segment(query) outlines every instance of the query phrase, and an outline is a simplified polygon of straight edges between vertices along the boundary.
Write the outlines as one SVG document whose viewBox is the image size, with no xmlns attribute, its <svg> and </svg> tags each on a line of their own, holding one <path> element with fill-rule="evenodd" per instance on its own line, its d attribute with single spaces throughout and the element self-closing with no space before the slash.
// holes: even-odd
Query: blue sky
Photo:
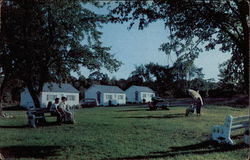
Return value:
<svg viewBox="0 0 250 160">
<path fill-rule="evenodd" d="M 168 41 L 169 32 L 164 28 L 164 24 L 160 22 L 156 22 L 151 24 L 143 30 L 138 30 L 136 25 L 130 30 L 126 29 L 129 25 L 128 23 L 122 24 L 115 24 L 109 23 L 107 24 L 103 24 L 103 28 L 99 30 L 103 32 L 102 40 L 104 45 L 112 47 L 110 53 L 114 54 L 116 59 L 120 60 L 123 64 L 118 71 L 114 73 L 110 73 L 106 70 L 102 70 L 102 72 L 107 73 L 111 77 L 122 78 L 126 79 L 135 68 L 135 65 L 146 64 L 152 62 L 157 63 L 163 65 L 171 65 L 174 60 L 175 55 L 168 56 L 163 53 L 165 52 L 159 51 L 160 44 Z M 222 63 L 232 56 L 228 53 L 223 53 L 218 50 L 212 50 L 212 51 L 200 53 L 199 57 L 195 61 L 195 66 L 203 68 L 203 72 L 205 75 L 205 79 L 214 78 L 217 82 L 219 72 L 218 65 Z M 86 69 L 82 69 L 82 74 L 87 77 L 89 73 Z"/>
</svg>

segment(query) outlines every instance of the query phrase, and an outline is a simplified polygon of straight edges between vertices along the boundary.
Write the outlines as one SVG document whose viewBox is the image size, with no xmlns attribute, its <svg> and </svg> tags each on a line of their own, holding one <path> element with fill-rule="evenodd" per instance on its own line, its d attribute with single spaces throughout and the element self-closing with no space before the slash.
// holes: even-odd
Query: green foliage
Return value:
<svg viewBox="0 0 250 160">
<path fill-rule="evenodd" d="M 180 58 L 179 57 L 173 65 L 173 74 L 175 78 L 173 79 L 178 80 L 184 80 L 182 79 L 190 80 L 194 78 L 204 78 L 204 74 L 202 72 L 202 68 L 197 68 L 194 64 L 192 60 L 187 60 Z"/>
<path fill-rule="evenodd" d="M 234 68 L 242 69 L 242 65 L 244 72 L 240 72 L 244 77 L 245 90 L 248 91 L 249 83 L 249 6 L 249 0 L 216 1 L 212 0 L 189 1 L 177 0 L 158 0 L 150 1 L 142 0 L 131 1 L 127 0 L 124 2 L 119 2 L 118 6 L 111 10 L 111 20 L 115 23 L 126 21 L 130 21 L 131 23 L 130 28 L 138 21 L 138 28 L 142 29 L 148 26 L 149 24 L 159 20 L 163 21 L 170 32 L 169 41 L 161 45 L 160 49 L 167 54 L 175 53 L 179 59 L 179 57 L 188 61 L 192 61 L 204 50 L 210 50 L 218 46 L 222 52 L 231 52 L 233 55 L 229 65 L 234 65 Z"/>
<path fill-rule="evenodd" d="M 22 111 L 7 112 L 15 117 L 11 119 L 0 119 L 0 139 L 1 153 L 7 153 L 10 155 L 5 158 L 23 159 L 27 160 L 32 159 L 65 159 L 72 160 L 93 159 L 97 160 L 104 159 L 155 159 L 178 160 L 241 160 L 247 158 L 248 147 L 242 144 L 241 139 L 234 138 L 237 144 L 231 147 L 217 145 L 207 142 L 212 126 L 223 124 L 226 115 L 230 114 L 234 116 L 247 115 L 247 108 L 243 109 L 234 108 L 223 106 L 216 106 L 210 105 L 202 108 L 202 117 L 192 116 L 184 118 L 185 107 L 171 107 L 169 111 L 164 110 L 148 111 L 147 108 L 141 106 L 121 107 L 102 107 L 77 110 L 75 114 L 76 120 L 76 124 L 72 125 L 67 124 L 42 126 L 35 129 L 26 127 L 27 123 L 26 113 Z M 51 122 L 55 121 L 55 119 L 47 119 Z"/>
<path fill-rule="evenodd" d="M 202 68 L 198 68 L 194 65 L 192 61 L 184 61 L 180 59 L 178 59 L 173 65 L 172 67 L 159 65 L 159 64 L 150 63 L 145 65 L 136 66 L 134 71 L 132 71 L 130 76 L 128 80 L 129 85 L 144 85 L 149 87 L 156 91 L 160 96 L 169 97 L 185 97 L 187 96 L 186 91 L 190 87 L 189 83 L 196 87 L 200 90 L 204 89 L 204 86 L 200 86 L 194 83 L 196 83 L 195 81 L 191 82 L 192 79 L 197 78 L 201 79 L 205 76 L 202 72 Z"/>
<path fill-rule="evenodd" d="M 39 104 L 37 96 L 40 94 L 44 83 L 52 81 L 57 82 L 62 82 L 70 78 L 70 73 L 75 72 L 79 73 L 80 66 L 92 70 L 105 68 L 111 71 L 116 71 L 119 67 L 122 64 L 113 57 L 109 52 L 110 48 L 103 46 L 100 40 L 102 33 L 98 30 L 102 23 L 106 23 L 107 19 L 103 15 L 99 15 L 85 8 L 86 2 L 78 0 L 74 1 L 60 1 L 48 2 L 44 1 L 38 2 L 34 0 L 24 0 L 20 1 L 14 0 L 9 0 L 3 2 L 2 22 L 0 44 L 0 65 L 3 69 L 6 75 L 10 73 L 15 74 L 18 79 L 23 80 L 28 88 L 37 108 Z M 98 7 L 102 7 L 97 3 L 92 3 Z"/>
<path fill-rule="evenodd" d="M 241 68 L 236 67 L 235 62 L 232 62 L 232 60 L 229 60 L 220 65 L 220 76 L 219 74 L 220 79 L 220 83 L 223 85 L 229 85 L 233 86 L 231 88 L 236 91 L 236 90 L 242 92 L 244 91 L 244 78 L 242 74 L 243 70 L 243 66 L 239 67 Z"/>
</svg>

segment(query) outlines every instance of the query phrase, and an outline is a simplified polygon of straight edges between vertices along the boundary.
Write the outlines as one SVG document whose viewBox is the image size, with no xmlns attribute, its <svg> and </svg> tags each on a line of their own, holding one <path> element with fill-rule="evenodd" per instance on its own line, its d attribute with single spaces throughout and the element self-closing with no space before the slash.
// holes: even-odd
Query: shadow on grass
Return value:
<svg viewBox="0 0 250 160">
<path fill-rule="evenodd" d="M 7 125 L 9 126 L 5 125 L 7 126 L 3 125 L 5 126 L 1 125 L 0 124 L 0 128 L 13 129 L 17 129 L 28 128 L 32 128 L 28 125 L 22 125 L 18 126 L 14 125 Z M 60 125 L 56 122 L 45 122 L 47 123 L 37 125 L 38 129 L 40 127 L 55 126 L 59 126 Z"/>
<path fill-rule="evenodd" d="M 154 116 L 156 115 L 152 116 L 143 116 L 129 117 L 113 117 L 116 118 L 128 118 L 143 119 L 152 119 L 150 118 L 156 119 L 171 118 L 181 118 L 185 117 L 185 114 L 183 113 L 180 113 L 176 114 L 172 114 L 164 115 Z"/>
<path fill-rule="evenodd" d="M 132 157 L 124 157 L 109 159 L 110 160 L 133 160 L 157 158 L 168 158 L 177 156 L 181 155 L 194 154 L 199 155 L 212 153 L 221 152 L 225 152 L 237 150 L 245 148 L 249 147 L 248 146 L 244 144 L 231 145 L 221 144 L 216 143 L 212 141 L 205 141 L 200 143 L 191 145 L 176 147 L 170 147 L 170 150 L 164 151 L 155 152 L 151 152 L 147 155 L 136 156 Z"/>
<path fill-rule="evenodd" d="M 135 110 L 137 109 L 132 110 L 134 109 L 128 110 L 120 110 L 116 112 L 129 112 L 142 111 L 147 111 L 149 109 L 144 108 L 146 109 L 139 109 Z"/>
<path fill-rule="evenodd" d="M 19 126 L 0 126 L 0 128 L 6 128 L 15 129 L 24 128 L 28 128 L 30 126 L 26 125 L 21 125 Z"/>
<path fill-rule="evenodd" d="M 3 107 L 3 111 L 26 111 L 27 109 L 17 105 L 18 106 L 15 106 Z"/>
<path fill-rule="evenodd" d="M 0 148 L 0 154 L 1 152 L 6 159 L 19 158 L 35 158 L 44 159 L 48 157 L 51 157 L 59 155 L 58 152 L 59 151 L 63 148 L 59 146 L 7 146 L 9 147 L 4 147 Z"/>
</svg>

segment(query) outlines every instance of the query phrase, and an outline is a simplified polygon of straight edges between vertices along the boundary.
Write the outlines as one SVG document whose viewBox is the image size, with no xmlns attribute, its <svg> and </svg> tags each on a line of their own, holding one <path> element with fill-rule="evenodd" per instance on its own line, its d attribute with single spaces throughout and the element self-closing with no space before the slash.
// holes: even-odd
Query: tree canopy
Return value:
<svg viewBox="0 0 250 160">
<path fill-rule="evenodd" d="M 119 3 L 118 1 L 118 6 L 111 10 L 110 15 L 111 20 L 115 23 L 122 23 L 125 21 L 130 21 L 130 27 L 137 23 L 140 30 L 150 25 L 149 24 L 161 19 L 170 32 L 169 41 L 161 45 L 159 48 L 167 54 L 175 53 L 178 58 L 184 59 L 187 61 L 192 61 L 204 50 L 211 50 L 218 46 L 222 52 L 231 52 L 232 56 L 230 64 L 225 67 L 230 67 L 231 64 L 236 68 L 241 69 L 244 77 L 245 89 L 249 92 L 249 27 L 250 23 L 249 12 L 249 0 L 227 0 L 223 1 L 205 0 L 157 0 L 150 1 L 144 0 L 138 0 L 132 1 L 127 0 Z"/>
<path fill-rule="evenodd" d="M 65 82 L 72 72 L 76 72 L 80 74 L 78 70 L 82 67 L 92 70 L 106 68 L 110 71 L 116 71 L 121 64 L 113 55 L 109 53 L 110 48 L 104 46 L 100 40 L 102 34 L 99 30 L 102 23 L 107 23 L 107 19 L 104 15 L 99 15 L 85 8 L 86 2 L 78 0 L 72 1 L 47 1 L 25 0 L 5 0 L 2 5 L 1 19 L 2 19 L 0 35 L 0 65 L 5 75 L 13 75 L 24 82 L 31 94 L 36 107 L 40 106 L 38 97 L 45 82 Z M 102 7 L 93 1 L 93 5 L 97 7 Z"/>
</svg>

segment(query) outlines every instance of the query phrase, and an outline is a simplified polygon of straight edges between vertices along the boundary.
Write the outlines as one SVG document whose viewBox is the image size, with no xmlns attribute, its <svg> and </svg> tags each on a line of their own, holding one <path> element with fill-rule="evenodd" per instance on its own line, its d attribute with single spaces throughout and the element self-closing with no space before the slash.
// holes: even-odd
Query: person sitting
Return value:
<svg viewBox="0 0 250 160">
<path fill-rule="evenodd" d="M 62 97 L 61 100 L 61 102 L 58 107 L 59 111 L 62 113 L 63 117 L 63 121 L 66 122 L 74 123 L 73 114 L 69 111 L 70 110 L 66 108 L 68 108 L 66 104 L 67 99 L 66 97 Z"/>
<path fill-rule="evenodd" d="M 188 116 L 190 112 L 191 113 L 195 113 L 196 107 L 194 103 L 191 103 L 191 104 L 186 110 L 185 116 Z"/>
<path fill-rule="evenodd" d="M 59 102 L 59 98 L 56 98 L 54 103 L 51 105 L 50 110 L 52 116 L 56 116 L 57 117 L 57 121 L 60 125 L 62 121 L 62 116 L 63 118 L 62 114 L 58 109 Z"/>
</svg>

